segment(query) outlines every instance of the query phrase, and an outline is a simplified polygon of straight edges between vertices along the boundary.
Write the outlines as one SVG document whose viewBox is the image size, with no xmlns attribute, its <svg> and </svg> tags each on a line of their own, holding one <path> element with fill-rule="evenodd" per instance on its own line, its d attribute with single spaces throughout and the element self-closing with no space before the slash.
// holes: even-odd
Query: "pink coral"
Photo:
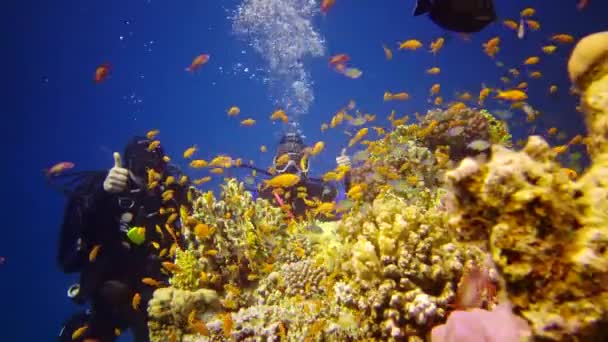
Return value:
<svg viewBox="0 0 608 342">
<path fill-rule="evenodd" d="M 431 335 L 431 342 L 520 342 L 523 338 L 531 336 L 530 327 L 526 321 L 512 313 L 511 304 L 500 304 L 491 311 L 480 309 L 475 309 L 468 311 L 454 311 L 449 317 L 446 323 L 433 328 Z"/>
</svg>

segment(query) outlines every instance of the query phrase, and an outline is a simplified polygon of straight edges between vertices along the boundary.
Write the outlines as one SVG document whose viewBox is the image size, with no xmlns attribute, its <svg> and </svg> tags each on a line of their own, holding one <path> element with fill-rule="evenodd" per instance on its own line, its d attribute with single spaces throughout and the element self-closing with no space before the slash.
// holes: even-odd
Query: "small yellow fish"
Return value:
<svg viewBox="0 0 608 342">
<path fill-rule="evenodd" d="M 88 329 L 88 325 L 85 324 L 85 325 L 73 331 L 72 336 L 71 335 L 72 340 L 76 340 L 82 336 Z"/>
<path fill-rule="evenodd" d="M 557 47 L 558 46 L 552 45 L 542 46 L 542 51 L 547 54 L 551 54 L 556 51 Z"/>
<path fill-rule="evenodd" d="M 141 279 L 141 282 L 146 285 L 156 287 L 161 287 L 165 285 L 161 282 L 152 278 L 146 277 L 145 277 Z"/>
<path fill-rule="evenodd" d="M 260 152 L 264 153 L 267 152 L 267 147 L 265 145 L 261 145 L 260 148 Z"/>
<path fill-rule="evenodd" d="M 241 121 L 241 125 L 246 126 L 253 126 L 256 122 L 256 120 L 249 118 Z"/>
<path fill-rule="evenodd" d="M 165 180 L 165 186 L 169 186 L 175 183 L 175 179 L 174 176 L 168 176 Z"/>
<path fill-rule="evenodd" d="M 141 302 L 141 296 L 139 293 L 135 293 L 135 294 L 132 299 L 132 306 L 133 310 L 138 310 Z"/>
<path fill-rule="evenodd" d="M 311 155 L 315 156 L 321 152 L 324 149 L 325 145 L 323 141 L 318 141 L 313 147 L 311 151 Z"/>
<path fill-rule="evenodd" d="M 203 168 L 207 166 L 208 166 L 208 162 L 204 160 L 200 159 L 196 159 L 198 160 L 192 160 L 190 163 L 190 167 L 197 169 Z"/>
<path fill-rule="evenodd" d="M 283 188 L 290 187 L 294 186 L 300 182 L 300 176 L 293 174 L 286 173 L 276 176 L 269 180 L 264 180 L 264 189 L 269 187 L 274 188 Z"/>
<path fill-rule="evenodd" d="M 200 185 L 208 182 L 212 179 L 211 178 L 210 176 L 206 176 L 201 178 L 193 180 L 193 184 L 196 185 Z"/>
<path fill-rule="evenodd" d="M 522 16 L 520 17 L 528 17 L 533 16 L 536 12 L 534 8 L 525 8 L 525 9 L 521 11 L 520 15 Z"/>
<path fill-rule="evenodd" d="M 518 84 L 516 88 L 519 89 L 524 89 L 528 88 L 528 83 L 526 82 L 522 82 Z"/>
<path fill-rule="evenodd" d="M 186 175 L 182 175 L 179 180 L 178 183 L 181 186 L 185 185 L 188 181 L 188 177 Z"/>
<path fill-rule="evenodd" d="M 359 141 L 368 134 L 369 129 L 367 127 L 363 127 L 365 128 L 360 129 L 355 135 L 349 142 L 349 147 L 351 147 Z"/>
<path fill-rule="evenodd" d="M 101 245 L 97 244 L 99 245 L 95 245 L 91 250 L 89 254 L 89 260 L 90 262 L 94 262 L 96 259 L 98 255 L 99 251 L 101 247 Z"/>
<path fill-rule="evenodd" d="M 227 112 L 228 116 L 237 116 L 240 112 L 240 111 L 239 107 L 235 106 L 233 106 L 229 108 Z"/>
<path fill-rule="evenodd" d="M 444 44 L 445 40 L 443 37 L 440 37 L 433 42 L 431 42 L 430 47 L 430 52 L 434 54 L 436 54 L 440 51 Z"/>
<path fill-rule="evenodd" d="M 551 37 L 551 40 L 556 42 L 563 43 L 565 44 L 574 42 L 574 38 L 572 35 L 566 34 L 556 34 Z"/>
<path fill-rule="evenodd" d="M 219 175 L 223 174 L 224 171 L 223 168 L 217 167 L 218 168 L 214 168 L 210 170 L 210 173 L 214 174 Z"/>
<path fill-rule="evenodd" d="M 554 94 L 557 93 L 558 89 L 559 88 L 555 85 L 551 85 L 549 89 L 550 94 Z"/>
<path fill-rule="evenodd" d="M 272 114 L 270 118 L 272 121 L 279 120 L 283 121 L 284 123 L 288 123 L 288 118 L 286 114 L 282 109 L 279 109 L 272 113 Z"/>
<path fill-rule="evenodd" d="M 382 45 L 386 59 L 389 60 L 391 60 L 393 56 L 392 52 L 386 45 Z"/>
<path fill-rule="evenodd" d="M 518 24 L 517 22 L 513 20 L 508 19 L 503 21 L 503 25 L 508 28 L 512 30 L 517 30 L 518 26 Z"/>
<path fill-rule="evenodd" d="M 395 100 L 405 100 L 409 99 L 409 94 L 406 92 L 393 93 L 386 91 L 383 96 L 384 101 Z"/>
<path fill-rule="evenodd" d="M 539 22 L 536 20 L 529 19 L 525 21 L 528 27 L 533 31 L 537 31 L 539 30 L 541 26 Z"/>
<path fill-rule="evenodd" d="M 496 53 L 500 52 L 499 51 L 499 47 L 498 46 L 500 42 L 500 38 L 498 37 L 494 37 L 483 44 L 484 52 L 489 56 L 493 58 L 495 57 Z"/>
<path fill-rule="evenodd" d="M 430 89 L 431 96 L 432 95 L 437 95 L 435 94 L 439 93 L 440 89 L 440 84 L 434 84 Z"/>
<path fill-rule="evenodd" d="M 187 159 L 191 158 L 194 154 L 194 153 L 198 151 L 198 147 L 195 145 L 186 149 L 183 153 L 183 157 L 186 159 Z"/>
<path fill-rule="evenodd" d="M 539 63 L 540 59 L 540 58 L 536 56 L 533 56 L 528 58 L 524 61 L 525 66 L 526 65 L 534 65 Z"/>
<path fill-rule="evenodd" d="M 146 134 L 147 139 L 153 140 L 160 132 L 158 129 L 155 129 L 148 131 Z"/>
<path fill-rule="evenodd" d="M 542 77 L 542 73 L 539 71 L 536 71 L 532 72 L 528 75 L 532 78 L 537 79 Z"/>
<path fill-rule="evenodd" d="M 438 67 L 433 67 L 431 68 L 426 71 L 428 74 L 435 75 L 439 74 L 441 71 L 442 70 Z"/>
<path fill-rule="evenodd" d="M 147 150 L 150 152 L 154 151 L 156 149 L 160 146 L 160 141 L 158 140 L 154 140 L 148 145 Z"/>
<path fill-rule="evenodd" d="M 162 267 L 171 272 L 176 273 L 181 271 L 181 268 L 173 263 L 172 262 L 164 261 L 166 262 L 162 262 Z"/>
<path fill-rule="evenodd" d="M 520 90 L 514 89 L 510 90 L 504 91 L 498 91 L 498 95 L 494 98 L 499 99 L 511 101 L 522 101 L 527 99 L 528 97 L 526 93 Z"/>
<path fill-rule="evenodd" d="M 405 50 L 403 49 L 412 50 L 416 50 L 422 47 L 422 43 L 420 41 L 413 39 L 409 40 L 407 40 L 403 42 L 398 42 L 399 48 L 399 50 Z"/>
</svg>

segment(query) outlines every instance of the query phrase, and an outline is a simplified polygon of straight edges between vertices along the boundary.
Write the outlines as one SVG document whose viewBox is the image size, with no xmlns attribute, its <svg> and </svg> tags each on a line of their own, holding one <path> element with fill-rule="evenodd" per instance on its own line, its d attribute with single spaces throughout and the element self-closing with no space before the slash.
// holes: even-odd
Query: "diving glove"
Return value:
<svg viewBox="0 0 608 342">
<path fill-rule="evenodd" d="M 118 152 L 114 152 L 114 159 L 115 163 L 113 167 L 109 170 L 108 174 L 103 184 L 104 191 L 111 193 L 119 193 L 123 192 L 127 188 L 127 184 L 129 176 L 129 172 L 126 168 L 122 168 L 120 155 Z"/>
<path fill-rule="evenodd" d="M 351 161 L 350 157 L 346 154 L 346 149 L 343 149 L 341 153 L 341 155 L 336 158 L 336 162 L 338 166 L 346 167 L 350 167 L 351 165 Z"/>
</svg>

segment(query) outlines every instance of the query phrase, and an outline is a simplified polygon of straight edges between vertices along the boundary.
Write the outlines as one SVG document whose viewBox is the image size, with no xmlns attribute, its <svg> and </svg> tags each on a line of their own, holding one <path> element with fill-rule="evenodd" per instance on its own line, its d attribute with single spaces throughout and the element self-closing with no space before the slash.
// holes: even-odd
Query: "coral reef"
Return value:
<svg viewBox="0 0 608 342">
<path fill-rule="evenodd" d="M 575 182 L 556 160 L 557 154 L 541 137 L 531 136 L 521 151 L 508 150 L 511 138 L 505 125 L 486 111 L 455 104 L 446 110 L 432 110 L 416 124 L 406 125 L 393 119 L 394 130 L 386 134 L 378 128 L 379 140 L 360 142 L 367 146 L 363 165 L 352 168 L 353 187 L 360 186 L 358 198 L 349 193 L 351 203 L 336 222 L 293 221 L 265 200 L 254 200 L 238 181 L 230 179 L 223 184 L 219 200 L 210 192 L 197 194 L 192 212 L 181 211 L 184 247 L 177 251 L 171 287 L 157 290 L 149 304 L 151 340 L 166 341 L 170 336 L 180 341 L 265 340 L 269 341 L 358 340 L 423 341 L 432 334 L 432 340 L 441 341 L 477 331 L 477 335 L 523 336 L 529 331 L 537 340 L 607 340 L 608 314 L 608 134 L 608 56 L 605 44 L 598 50 L 598 42 L 608 41 L 606 33 L 582 40 L 575 50 L 569 64 L 571 78 L 580 88 L 589 132 L 592 166 Z M 467 146 L 476 139 L 493 143 L 487 156 L 481 157 Z M 461 160 L 458 167 L 449 171 L 451 160 Z"/>
<path fill-rule="evenodd" d="M 605 320 L 607 312 L 608 286 L 604 281 L 608 269 L 593 261 L 608 257 L 577 248 L 579 239 L 587 241 L 581 245 L 589 246 L 591 237 L 597 247 L 608 242 L 607 236 L 598 229 L 587 231 L 581 204 L 588 200 L 580 186 L 569 179 L 566 173 L 555 160 L 555 154 L 541 137 L 532 136 L 521 152 L 514 152 L 497 145 L 492 147 L 492 158 L 486 163 L 466 158 L 457 169 L 448 172 L 446 176 L 453 195 L 451 207 L 455 209 L 450 224 L 464 241 L 483 241 L 491 253 L 493 260 L 505 279 L 508 295 L 516 310 L 529 321 L 536 336 L 556 340 L 564 340 L 571 336 L 589 337 L 596 333 L 597 324 Z M 581 259 L 599 267 L 583 267 Z"/>
<path fill-rule="evenodd" d="M 475 156 L 480 152 L 469 147 L 470 143 L 476 140 L 483 140 L 495 144 L 501 144 L 509 147 L 511 143 L 511 137 L 505 122 L 498 120 L 490 114 L 487 110 L 483 109 L 479 110 L 474 108 L 465 107 L 463 108 L 449 108 L 445 110 L 440 109 L 430 110 L 420 121 L 420 127 L 426 127 L 433 126 L 432 130 L 427 134 L 421 137 L 424 146 L 426 146 L 432 151 L 441 146 L 445 146 L 449 147 L 450 160 L 459 161 L 468 156 Z"/>
</svg>

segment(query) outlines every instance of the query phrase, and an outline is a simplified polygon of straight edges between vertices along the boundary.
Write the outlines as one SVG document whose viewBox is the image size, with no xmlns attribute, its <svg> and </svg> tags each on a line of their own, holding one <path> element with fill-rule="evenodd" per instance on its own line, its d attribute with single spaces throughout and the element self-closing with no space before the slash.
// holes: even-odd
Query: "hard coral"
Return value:
<svg viewBox="0 0 608 342">
<path fill-rule="evenodd" d="M 464 264 L 470 261 L 480 262 L 483 254 L 479 249 L 454 243 L 449 232 L 445 227 L 446 216 L 433 208 L 411 205 L 393 193 L 389 192 L 378 197 L 373 203 L 371 210 L 364 214 L 357 213 L 344 219 L 338 226 L 338 231 L 342 238 L 351 243 L 343 265 L 342 280 L 334 285 L 338 301 L 363 313 L 367 318 L 361 327 L 369 337 L 417 340 L 423 338 L 428 333 L 432 323 L 443 320 L 449 303 L 454 299 L 455 285 L 462 273 Z"/>
<path fill-rule="evenodd" d="M 458 168 L 446 174 L 447 181 L 452 190 L 454 214 L 450 224 L 464 241 L 481 240 L 486 244 L 492 255 L 493 260 L 505 279 L 509 297 L 517 311 L 530 321 L 535 336 L 556 340 L 595 336 L 597 324 L 605 321 L 607 317 L 608 284 L 600 279 L 606 279 L 606 255 L 598 252 L 601 245 L 606 246 L 605 233 L 595 234 L 584 225 L 588 224 L 581 211 L 588 198 L 579 185 L 570 180 L 555 159 L 555 154 L 540 137 L 530 137 L 522 152 L 514 152 L 500 146 L 493 146 L 491 159 L 485 163 L 466 158 Z M 582 260 L 598 267 L 583 267 Z M 580 245 L 591 249 L 582 249 Z"/>
<path fill-rule="evenodd" d="M 505 123 L 500 121 L 495 118 L 486 110 L 478 110 L 474 108 L 463 108 L 455 111 L 448 109 L 444 110 L 440 109 L 431 110 L 421 119 L 420 126 L 423 127 L 427 126 L 434 122 L 436 123 L 431 133 L 422 137 L 423 144 L 433 151 L 440 146 L 448 146 L 450 158 L 455 161 L 459 161 L 468 156 L 475 156 L 480 152 L 467 146 L 475 140 L 484 140 L 492 143 L 510 145 L 511 136 Z"/>
<path fill-rule="evenodd" d="M 162 288 L 155 291 L 153 297 L 150 301 L 148 306 L 150 337 L 151 341 L 166 341 L 169 336 L 173 335 L 177 337 L 181 336 L 187 328 L 187 319 L 189 314 L 194 310 L 200 310 L 215 304 L 218 298 L 215 291 L 206 289 L 202 289 L 195 291 L 189 291 L 170 288 Z"/>
</svg>

